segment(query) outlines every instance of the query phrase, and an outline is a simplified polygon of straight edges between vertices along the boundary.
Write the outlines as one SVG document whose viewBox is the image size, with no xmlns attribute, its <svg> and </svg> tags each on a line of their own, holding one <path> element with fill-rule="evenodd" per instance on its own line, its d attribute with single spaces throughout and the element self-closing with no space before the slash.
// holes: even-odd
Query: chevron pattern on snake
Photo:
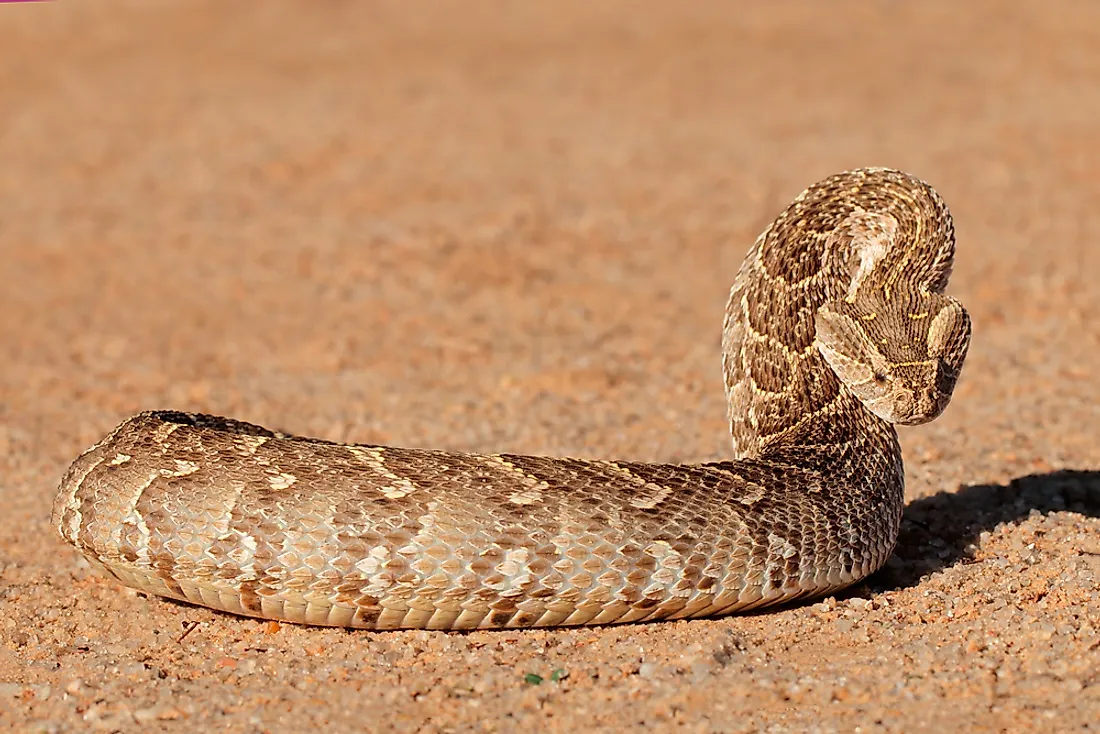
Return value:
<svg viewBox="0 0 1100 734">
<path fill-rule="evenodd" d="M 724 322 L 721 356 L 734 454 L 726 461 L 689 465 L 465 453 L 336 443 L 288 435 L 232 419 L 167 411 L 141 413 L 125 421 L 75 460 L 60 482 L 52 520 L 61 537 L 114 580 L 143 591 L 242 615 L 301 623 L 377 629 L 411 628 L 460 629 L 625 623 L 722 615 L 828 594 L 862 579 L 883 565 L 894 548 L 903 509 L 903 460 L 894 424 L 916 425 L 938 417 L 951 396 L 969 346 L 970 320 L 960 303 L 944 293 L 954 258 L 955 234 L 948 208 L 931 186 L 897 169 L 871 168 L 840 173 L 814 184 L 796 198 L 758 237 L 733 281 Z"/>
</svg>

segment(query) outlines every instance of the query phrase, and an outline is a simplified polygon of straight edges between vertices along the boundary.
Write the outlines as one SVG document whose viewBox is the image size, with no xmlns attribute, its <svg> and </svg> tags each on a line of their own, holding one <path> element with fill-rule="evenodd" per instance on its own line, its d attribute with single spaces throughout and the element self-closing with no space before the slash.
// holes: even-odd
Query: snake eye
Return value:
<svg viewBox="0 0 1100 734">
<path fill-rule="evenodd" d="M 887 375 L 880 371 L 875 371 L 873 375 L 873 379 L 875 383 L 880 385 L 885 384 L 888 380 Z"/>
</svg>

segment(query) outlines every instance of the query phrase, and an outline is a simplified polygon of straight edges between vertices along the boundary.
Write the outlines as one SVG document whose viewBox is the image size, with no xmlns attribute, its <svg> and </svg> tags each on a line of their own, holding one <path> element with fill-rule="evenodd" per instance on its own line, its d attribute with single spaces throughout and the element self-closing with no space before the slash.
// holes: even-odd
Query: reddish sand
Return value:
<svg viewBox="0 0 1100 734">
<path fill-rule="evenodd" d="M 0 4 L 0 344 L 0 722 L 21 731 L 623 731 L 1066 731 L 1095 728 L 1100 708 L 1100 284 L 1100 5 L 1089 3 L 902 2 L 758 3 L 578 2 L 314 2 L 129 2 Z M 842 597 L 764 615 L 614 628 L 457 634 L 351 632 L 264 623 L 146 597 L 96 576 L 48 524 L 53 491 L 67 463 L 127 415 L 154 406 L 214 412 L 330 439 L 474 450 L 662 460 L 713 460 L 729 455 L 718 359 L 721 314 L 729 284 L 755 235 L 807 183 L 862 164 L 904 167 L 934 183 L 955 211 L 959 243 L 952 290 L 973 312 L 974 344 L 953 404 L 935 424 L 903 431 L 909 502 L 899 550 L 887 569 Z"/>
</svg>

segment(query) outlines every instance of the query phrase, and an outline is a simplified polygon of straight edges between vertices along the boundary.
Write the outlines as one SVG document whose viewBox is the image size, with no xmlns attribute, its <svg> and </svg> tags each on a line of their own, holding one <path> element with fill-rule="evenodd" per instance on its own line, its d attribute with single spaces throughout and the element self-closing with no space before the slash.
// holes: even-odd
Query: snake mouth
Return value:
<svg viewBox="0 0 1100 734">
<path fill-rule="evenodd" d="M 865 407 L 876 416 L 892 424 L 907 426 L 917 426 L 933 421 L 942 414 L 950 399 L 950 395 L 933 388 L 921 392 L 895 391 L 871 400 L 864 400 Z"/>
<path fill-rule="evenodd" d="M 931 422 L 940 415 L 938 413 L 934 415 L 919 415 L 905 416 L 900 419 L 894 421 L 897 425 L 910 426 L 919 426 Z"/>
<path fill-rule="evenodd" d="M 896 424 L 908 426 L 916 426 L 931 422 L 939 417 L 947 407 L 950 397 L 935 389 L 931 389 L 917 396 L 907 394 L 897 399 L 894 406 Z"/>
</svg>

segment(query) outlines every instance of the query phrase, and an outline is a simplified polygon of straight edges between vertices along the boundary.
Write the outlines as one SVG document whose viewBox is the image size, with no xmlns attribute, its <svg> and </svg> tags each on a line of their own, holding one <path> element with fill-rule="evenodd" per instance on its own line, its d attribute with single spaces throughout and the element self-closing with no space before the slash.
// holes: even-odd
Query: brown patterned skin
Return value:
<svg viewBox="0 0 1100 734">
<path fill-rule="evenodd" d="M 832 176 L 804 191 L 757 239 L 733 285 L 724 325 L 723 365 L 736 460 L 696 465 L 650 464 L 507 455 L 480 455 L 333 443 L 281 434 L 231 419 L 171 412 L 148 412 L 132 417 L 77 459 L 62 479 L 52 516 L 60 535 L 111 576 L 137 589 L 243 615 L 304 623 L 378 629 L 409 628 L 460 629 L 617 623 L 721 615 L 833 592 L 863 578 L 883 565 L 895 545 L 903 507 L 903 467 L 894 423 L 913 424 L 935 419 L 946 405 L 968 349 L 970 322 L 959 302 L 943 295 L 955 251 L 949 210 L 930 186 L 898 170 L 865 169 Z"/>
</svg>

